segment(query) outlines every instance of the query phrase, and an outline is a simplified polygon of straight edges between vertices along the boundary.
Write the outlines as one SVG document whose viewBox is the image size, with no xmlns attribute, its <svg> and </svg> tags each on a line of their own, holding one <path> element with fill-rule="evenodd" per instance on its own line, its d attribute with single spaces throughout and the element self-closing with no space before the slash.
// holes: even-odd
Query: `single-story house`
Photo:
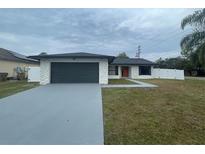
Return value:
<svg viewBox="0 0 205 154">
<path fill-rule="evenodd" d="M 26 68 L 35 66 L 39 66 L 40 65 L 38 60 L 33 60 L 35 59 L 28 58 L 25 56 L 12 51 L 6 49 L 0 48 L 0 73 L 8 73 L 8 76 L 6 77 L 12 78 L 16 78 L 17 74 L 16 69 L 19 69 L 26 70 Z"/>
<path fill-rule="evenodd" d="M 146 78 L 152 78 L 152 73 L 153 67 L 156 63 L 140 58 L 119 58 L 112 56 L 96 54 L 80 52 L 76 53 L 52 54 L 47 54 L 32 56 L 29 57 L 40 61 L 40 84 L 45 85 L 43 84 L 56 83 L 91 83 L 108 84 L 108 79 L 133 78 L 131 79 Z"/>
</svg>

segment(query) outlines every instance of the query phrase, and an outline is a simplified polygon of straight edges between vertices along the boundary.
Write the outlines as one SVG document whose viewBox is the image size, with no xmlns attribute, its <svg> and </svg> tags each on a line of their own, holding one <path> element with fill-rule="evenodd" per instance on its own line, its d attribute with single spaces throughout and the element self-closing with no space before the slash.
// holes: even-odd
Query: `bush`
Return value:
<svg viewBox="0 0 205 154">
<path fill-rule="evenodd" d="M 17 80 L 25 80 L 27 76 L 26 75 L 28 71 L 26 67 L 21 68 L 23 67 L 17 67 L 16 66 L 15 71 L 17 74 Z"/>
<path fill-rule="evenodd" d="M 24 73 L 18 73 L 17 75 L 17 79 L 20 80 L 25 80 L 26 78 L 26 74 Z"/>
<path fill-rule="evenodd" d="M 8 73 L 0 73 L 0 81 L 6 81 L 7 79 Z"/>
</svg>

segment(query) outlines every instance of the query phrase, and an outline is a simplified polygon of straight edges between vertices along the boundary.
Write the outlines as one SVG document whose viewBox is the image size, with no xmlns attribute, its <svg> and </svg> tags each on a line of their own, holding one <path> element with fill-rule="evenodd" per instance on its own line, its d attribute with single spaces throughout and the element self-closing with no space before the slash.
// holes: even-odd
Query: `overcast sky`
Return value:
<svg viewBox="0 0 205 154">
<path fill-rule="evenodd" d="M 112 55 L 116 55 L 120 52 L 125 51 L 131 57 L 135 56 L 138 45 L 141 45 L 142 57 L 151 60 L 155 60 L 159 58 L 174 57 L 180 55 L 180 41 L 183 36 L 189 32 L 189 29 L 181 30 L 180 25 L 181 19 L 187 15 L 192 13 L 195 9 L 0 9 L 0 47 L 8 49 L 27 55 L 39 54 L 41 52 L 54 53 L 77 52 L 87 52 Z"/>
</svg>

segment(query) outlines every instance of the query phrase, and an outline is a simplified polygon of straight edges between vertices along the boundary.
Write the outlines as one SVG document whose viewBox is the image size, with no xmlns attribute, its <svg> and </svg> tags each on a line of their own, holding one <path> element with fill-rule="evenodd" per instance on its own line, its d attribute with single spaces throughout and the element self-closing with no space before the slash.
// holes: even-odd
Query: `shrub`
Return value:
<svg viewBox="0 0 205 154">
<path fill-rule="evenodd" d="M 25 80 L 26 78 L 26 74 L 24 73 L 18 73 L 17 75 L 17 79 L 20 80 Z"/>
<path fill-rule="evenodd" d="M 0 71 L 0 81 L 6 81 L 7 79 L 8 73 L 3 73 L 5 72 L 1 73 Z"/>
<path fill-rule="evenodd" d="M 15 71 L 17 74 L 17 80 L 25 80 L 26 78 L 27 69 L 24 67 L 25 68 L 17 67 L 16 66 Z"/>
</svg>

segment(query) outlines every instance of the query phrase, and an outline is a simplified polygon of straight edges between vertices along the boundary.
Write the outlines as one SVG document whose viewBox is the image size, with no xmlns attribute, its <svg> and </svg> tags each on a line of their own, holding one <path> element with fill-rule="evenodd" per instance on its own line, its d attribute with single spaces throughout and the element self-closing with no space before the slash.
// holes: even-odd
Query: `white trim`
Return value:
<svg viewBox="0 0 205 154">
<path fill-rule="evenodd" d="M 108 79 L 120 79 L 121 77 L 121 66 L 117 65 L 112 65 L 114 66 L 118 66 L 118 75 L 108 75 Z"/>
<path fill-rule="evenodd" d="M 129 67 L 129 77 L 127 78 L 136 79 L 150 79 L 154 78 L 153 73 L 153 66 L 151 66 L 151 75 L 139 75 L 139 65 L 116 65 L 114 66 L 118 66 L 118 68 L 119 74 L 117 75 L 109 75 L 108 78 L 111 79 L 118 79 L 122 78 L 121 75 L 121 66 L 124 66 Z"/>
<path fill-rule="evenodd" d="M 40 69 L 41 67 L 40 76 L 40 84 L 42 85 L 49 84 L 51 79 L 51 62 L 70 62 L 75 63 L 86 62 L 93 63 L 91 62 L 99 63 L 99 83 L 102 84 L 108 84 L 108 60 L 106 59 L 98 59 L 80 58 L 63 58 L 61 59 L 56 58 L 52 59 L 41 59 L 40 62 Z"/>
</svg>

